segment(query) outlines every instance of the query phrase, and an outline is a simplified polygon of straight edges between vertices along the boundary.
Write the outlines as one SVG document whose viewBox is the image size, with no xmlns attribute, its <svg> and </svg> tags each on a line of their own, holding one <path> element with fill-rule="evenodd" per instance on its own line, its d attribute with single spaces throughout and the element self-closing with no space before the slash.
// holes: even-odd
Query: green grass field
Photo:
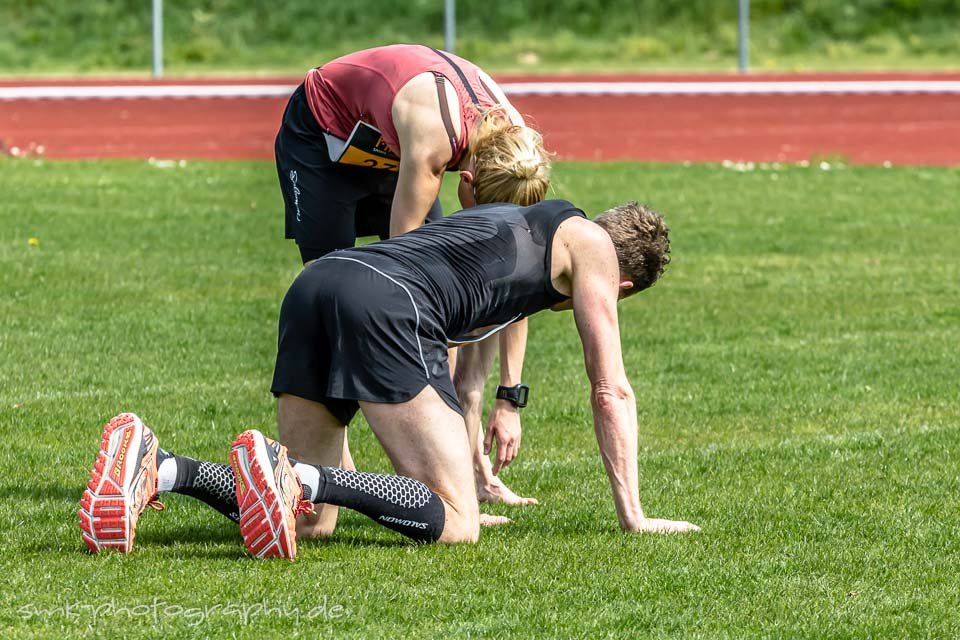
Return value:
<svg viewBox="0 0 960 640">
<path fill-rule="evenodd" d="M 592 431 L 586 378 L 572 316 L 547 312 L 533 319 L 525 377 L 534 389 L 520 458 L 504 475 L 519 490 L 540 497 L 541 507 L 489 509 L 515 518 L 513 526 L 485 531 L 476 546 L 415 548 L 356 514 L 345 513 L 332 541 L 303 543 L 296 563 L 252 561 L 230 522 L 186 497 L 168 495 L 166 512 L 144 514 L 132 556 L 90 557 L 81 542 L 75 514 L 105 419 L 124 409 L 140 413 L 170 450 L 223 461 L 233 435 L 249 427 L 275 434 L 273 401 L 269 393 L 279 300 L 299 268 L 295 247 L 284 241 L 275 173 L 269 163 L 196 163 L 165 169 L 137 161 L 59 163 L 0 158 L 0 432 L 4 437 L 0 465 L 0 636 L 23 638 L 149 637 L 467 637 L 490 636 L 738 638 L 746 637 L 943 638 L 960 636 L 960 407 L 957 378 L 960 337 L 960 173 L 957 169 L 780 167 L 738 172 L 715 165 L 559 164 L 555 191 L 592 213 L 630 198 L 648 201 L 664 212 L 672 226 L 674 261 L 660 285 L 621 306 L 626 363 L 638 397 L 641 431 L 641 495 L 647 514 L 696 521 L 704 531 L 686 538 L 620 534 Z M 351 436 L 358 465 L 370 471 L 390 468 L 368 428 L 355 423 Z"/>
</svg>

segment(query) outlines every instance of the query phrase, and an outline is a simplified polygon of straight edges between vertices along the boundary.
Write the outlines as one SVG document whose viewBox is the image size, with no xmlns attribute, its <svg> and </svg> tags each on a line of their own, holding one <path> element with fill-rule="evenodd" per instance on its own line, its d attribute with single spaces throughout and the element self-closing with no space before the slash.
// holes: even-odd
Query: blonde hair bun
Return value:
<svg viewBox="0 0 960 640">
<path fill-rule="evenodd" d="M 486 112 L 470 138 L 469 153 L 475 164 L 474 190 L 478 204 L 497 202 L 507 202 L 527 206 L 543 200 L 549 185 L 551 162 L 548 152 L 544 149 L 541 135 L 531 128 L 512 124 L 502 106 Z"/>
</svg>

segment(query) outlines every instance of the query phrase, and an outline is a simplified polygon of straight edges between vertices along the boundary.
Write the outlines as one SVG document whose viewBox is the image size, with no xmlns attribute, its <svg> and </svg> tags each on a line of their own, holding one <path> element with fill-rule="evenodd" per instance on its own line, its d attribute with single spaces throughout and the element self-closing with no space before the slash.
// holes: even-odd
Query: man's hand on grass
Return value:
<svg viewBox="0 0 960 640">
<path fill-rule="evenodd" d="M 499 526 L 509 524 L 513 522 L 509 517 L 482 513 L 480 515 L 480 526 L 483 527 Z"/>
<path fill-rule="evenodd" d="M 518 409 L 503 400 L 498 400 L 491 411 L 487 422 L 483 447 L 483 455 L 489 455 L 493 448 L 494 441 L 496 441 L 496 454 L 492 471 L 495 476 L 516 458 L 520 447 L 522 431 Z"/>
<path fill-rule="evenodd" d="M 636 532 L 666 534 L 673 533 L 682 533 L 697 532 L 701 530 L 698 526 L 686 521 L 676 521 L 664 519 L 650 518 L 644 518 L 635 525 L 626 529 L 629 531 Z"/>
<path fill-rule="evenodd" d="M 491 476 L 487 481 L 478 483 L 477 492 L 480 503 L 501 503 L 513 506 L 523 506 L 539 504 L 538 499 L 531 497 L 521 497 L 512 490 L 497 476 Z"/>
</svg>

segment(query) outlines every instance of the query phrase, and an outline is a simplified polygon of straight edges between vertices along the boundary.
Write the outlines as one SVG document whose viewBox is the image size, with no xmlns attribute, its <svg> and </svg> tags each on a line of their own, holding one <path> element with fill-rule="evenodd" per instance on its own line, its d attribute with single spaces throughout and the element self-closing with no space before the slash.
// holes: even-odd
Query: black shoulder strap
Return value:
<svg viewBox="0 0 960 640">
<path fill-rule="evenodd" d="M 441 115 L 448 137 L 451 146 L 452 154 L 456 156 L 457 142 L 457 138 L 454 126 L 451 119 L 446 92 L 445 79 L 441 74 L 436 73 L 435 76 Z"/>
<path fill-rule="evenodd" d="M 474 105 L 483 112 L 483 108 L 480 104 L 477 96 L 463 72 L 460 68 L 450 57 L 440 50 L 432 47 L 430 48 L 444 59 L 454 70 L 464 86 Z"/>
<path fill-rule="evenodd" d="M 478 76 L 478 80 L 490 98 L 495 104 L 500 105 L 500 102 L 496 95 L 493 91 L 484 81 L 482 76 Z"/>
</svg>

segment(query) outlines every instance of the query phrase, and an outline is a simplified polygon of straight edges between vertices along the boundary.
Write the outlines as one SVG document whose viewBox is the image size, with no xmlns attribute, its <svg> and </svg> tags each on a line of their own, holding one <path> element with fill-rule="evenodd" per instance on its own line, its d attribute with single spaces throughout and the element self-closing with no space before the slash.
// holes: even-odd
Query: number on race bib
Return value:
<svg viewBox="0 0 960 640">
<path fill-rule="evenodd" d="M 349 137 L 343 144 L 342 150 L 338 157 L 332 158 L 335 162 L 381 170 L 398 171 L 399 167 L 399 160 L 388 147 L 380 131 L 375 127 L 360 120 L 354 128 Z"/>
</svg>

